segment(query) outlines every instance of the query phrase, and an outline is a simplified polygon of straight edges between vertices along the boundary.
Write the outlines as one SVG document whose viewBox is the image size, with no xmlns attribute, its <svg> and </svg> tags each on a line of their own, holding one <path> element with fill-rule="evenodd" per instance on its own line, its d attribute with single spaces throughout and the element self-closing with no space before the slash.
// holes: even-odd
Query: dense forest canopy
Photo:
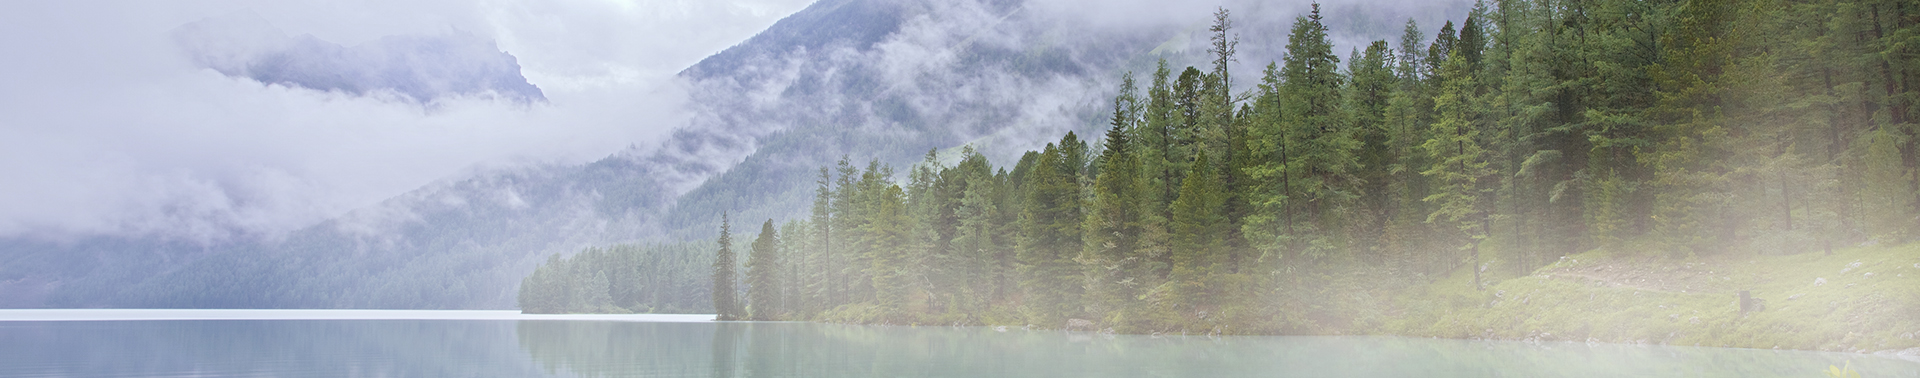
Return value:
<svg viewBox="0 0 1920 378">
<path fill-rule="evenodd" d="M 1495 278 L 1523 276 L 1566 255 L 1596 249 L 1673 262 L 1732 254 L 1830 253 L 1837 246 L 1905 242 L 1920 228 L 1920 124 L 1920 3 L 1895 0 L 1738 0 L 1630 1 L 1497 0 L 1480 2 L 1458 25 L 1406 25 L 1404 37 L 1338 55 L 1318 9 L 1295 19 L 1289 35 L 1246 38 L 1284 41 L 1288 52 L 1281 62 L 1237 62 L 1231 13 L 1221 8 L 1211 24 L 1213 64 L 1125 75 L 1113 103 L 1110 130 L 1093 141 L 1071 133 L 1000 168 L 967 147 L 952 166 L 931 152 L 898 183 L 893 167 L 844 161 L 818 171 L 812 218 L 764 225 L 746 260 L 745 286 L 711 293 L 715 301 L 741 301 L 722 316 L 909 324 L 1034 324 L 1057 328 L 1079 318 L 1123 332 L 1314 333 L 1352 329 L 1370 311 L 1357 296 L 1431 283 L 1466 268 L 1474 290 Z M 713 261 L 620 247 L 551 261 L 522 286 L 522 308 L 531 311 L 698 309 L 679 285 L 701 275 L 680 271 L 643 287 L 672 295 L 637 296 L 613 277 L 648 269 L 686 270 Z M 1234 82 L 1229 65 L 1266 63 L 1252 87 Z M 615 294 L 573 294 L 564 306 L 528 293 L 573 293 L 581 288 Z"/>
</svg>

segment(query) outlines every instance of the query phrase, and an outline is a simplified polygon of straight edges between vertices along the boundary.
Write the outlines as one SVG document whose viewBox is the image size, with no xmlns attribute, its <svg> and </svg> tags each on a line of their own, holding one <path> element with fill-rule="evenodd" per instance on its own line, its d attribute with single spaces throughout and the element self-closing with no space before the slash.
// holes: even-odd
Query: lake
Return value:
<svg viewBox="0 0 1920 378">
<path fill-rule="evenodd" d="M 1827 366 L 1851 364 L 1866 377 L 1920 377 L 1920 362 L 1873 355 L 1767 350 L 1603 344 L 1445 340 L 1390 337 L 1235 337 L 1112 335 L 972 327 L 865 326 L 784 322 L 710 322 L 700 315 L 524 315 L 508 311 L 247 310 L 0 310 L 0 377 L 836 377 L 1710 377 L 1824 377 Z"/>
</svg>

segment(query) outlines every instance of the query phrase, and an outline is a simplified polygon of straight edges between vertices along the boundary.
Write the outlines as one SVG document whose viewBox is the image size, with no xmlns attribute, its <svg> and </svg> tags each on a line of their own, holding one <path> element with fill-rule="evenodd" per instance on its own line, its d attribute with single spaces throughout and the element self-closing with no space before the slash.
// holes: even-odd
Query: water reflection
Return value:
<svg viewBox="0 0 1920 378">
<path fill-rule="evenodd" d="M 1334 376 L 1357 377 L 1795 377 L 1818 376 L 1825 367 L 1851 362 L 1868 377 L 1920 376 L 1920 363 L 1860 355 L 1785 351 L 1567 343 L 1536 344 L 1376 337 L 1165 337 L 1068 334 L 1057 331 L 994 331 L 986 328 L 878 327 L 798 323 L 737 323 L 673 324 L 522 321 L 518 328 L 522 346 L 547 370 L 596 377 L 1095 377 L 1217 377 Z"/>
<path fill-rule="evenodd" d="M 632 377 L 1275 377 L 1304 376 L 1377 377 L 1818 377 L 1827 366 L 1851 362 L 1866 377 L 1920 377 L 1920 363 L 1863 355 L 1756 350 L 1564 343 L 1537 344 L 1373 337 L 1160 337 L 942 327 L 877 327 L 803 323 L 678 323 L 564 320 L 173 320 L 163 321 L 0 321 L 0 377 L 522 377 L 545 376 Z"/>
<path fill-rule="evenodd" d="M 176 320 L 168 321 L 104 321 L 0 322 L 0 377 L 149 377 L 184 376 L 323 377 L 442 377 L 531 376 L 540 375 L 525 355 L 506 341 L 514 337 L 510 322 L 492 321 L 409 320 Z"/>
</svg>

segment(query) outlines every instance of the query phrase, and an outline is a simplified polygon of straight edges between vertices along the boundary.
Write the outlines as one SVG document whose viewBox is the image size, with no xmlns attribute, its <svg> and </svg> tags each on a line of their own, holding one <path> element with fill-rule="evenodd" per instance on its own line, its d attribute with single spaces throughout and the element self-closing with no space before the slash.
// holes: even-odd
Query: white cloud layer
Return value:
<svg viewBox="0 0 1920 378">
<path fill-rule="evenodd" d="M 727 3 L 697 0 L 643 1 L 570 0 L 249 2 L 239 1 L 125 1 L 15 2 L 0 6 L 0 46 L 9 57 L 0 61 L 0 179 L 0 237 L 62 237 L 91 234 L 158 235 L 207 241 L 232 236 L 232 232 L 269 233 L 300 227 L 378 201 L 479 164 L 498 165 L 525 162 L 580 162 L 601 157 L 630 145 L 650 145 L 682 122 L 683 89 L 671 76 L 679 70 L 750 35 L 807 4 L 805 0 L 752 0 Z M 350 47 L 386 36 L 471 33 L 496 40 L 499 47 L 517 57 L 527 79 L 545 91 L 550 103 L 526 105 L 488 99 L 452 99 L 427 108 L 403 102 L 290 88 L 233 78 L 191 64 L 169 38 L 169 32 L 183 23 L 251 10 L 290 35 L 305 34 Z"/>
</svg>

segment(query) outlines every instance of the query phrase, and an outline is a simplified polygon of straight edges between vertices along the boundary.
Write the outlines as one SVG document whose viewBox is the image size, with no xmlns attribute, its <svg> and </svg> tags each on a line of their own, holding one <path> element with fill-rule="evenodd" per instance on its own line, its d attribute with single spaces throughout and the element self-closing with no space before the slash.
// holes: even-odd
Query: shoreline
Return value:
<svg viewBox="0 0 1920 378">
<path fill-rule="evenodd" d="M 1001 326 L 997 325 L 913 325 L 812 321 L 714 321 L 714 314 L 526 314 L 516 310 L 417 310 L 395 309 L 0 309 L 0 324 L 11 322 L 162 321 L 285 320 L 452 320 L 573 321 L 679 323 L 799 323 L 845 325 L 876 327 L 935 328 L 978 328 L 1008 332 L 1019 330 L 1030 332 L 1063 332 L 1068 334 L 1146 336 L 1153 338 L 1171 338 L 1177 336 L 1166 334 L 1120 334 L 1095 331 L 1073 331 L 1055 328 Z M 1891 358 L 1920 363 L 1920 347 L 1871 351 L 1840 351 L 1785 348 L 1759 348 L 1740 346 L 1710 346 L 1588 340 L 1584 341 L 1534 338 L 1460 338 L 1425 335 L 1388 334 L 1266 335 L 1262 334 L 1232 335 L 1189 334 L 1178 337 L 1202 337 L 1213 338 L 1238 336 L 1259 337 L 1377 337 L 1518 343 L 1539 346 L 1546 344 L 1681 347 L 1834 353 Z"/>
</svg>

